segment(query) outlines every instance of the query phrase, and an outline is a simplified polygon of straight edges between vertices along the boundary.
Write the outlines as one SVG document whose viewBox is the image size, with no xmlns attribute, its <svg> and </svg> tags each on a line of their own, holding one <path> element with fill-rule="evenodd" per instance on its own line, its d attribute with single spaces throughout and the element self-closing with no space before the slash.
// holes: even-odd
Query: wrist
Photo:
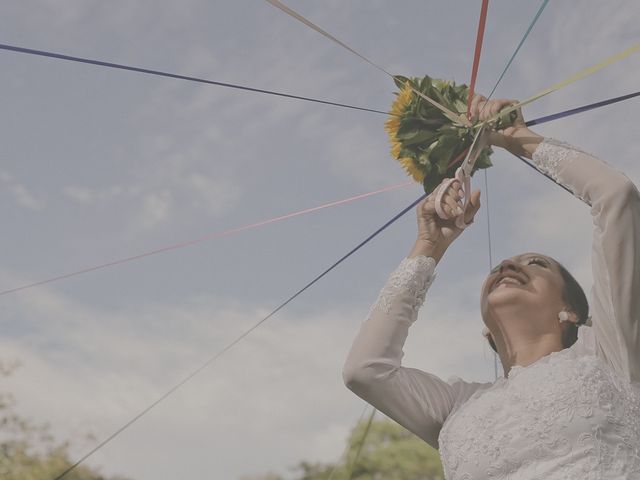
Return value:
<svg viewBox="0 0 640 480">
<path fill-rule="evenodd" d="M 531 159 L 536 148 L 545 138 L 525 127 L 517 130 L 511 135 L 511 144 L 509 150 L 513 153 L 524 156 L 529 159 Z"/>
<path fill-rule="evenodd" d="M 422 240 L 418 239 L 415 243 L 408 256 L 408 258 L 413 258 L 419 256 L 431 257 L 436 261 L 436 265 L 440 261 L 446 251 L 446 247 L 435 245 L 429 242 Z"/>
</svg>

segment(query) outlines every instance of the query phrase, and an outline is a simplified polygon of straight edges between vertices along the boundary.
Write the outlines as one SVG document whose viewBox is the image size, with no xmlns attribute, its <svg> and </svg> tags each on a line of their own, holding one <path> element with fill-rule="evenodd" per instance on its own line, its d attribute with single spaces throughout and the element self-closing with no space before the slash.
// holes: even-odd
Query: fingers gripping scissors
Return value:
<svg viewBox="0 0 640 480">
<path fill-rule="evenodd" d="M 464 197 L 464 201 L 461 214 L 456 217 L 455 223 L 458 228 L 463 229 L 469 226 L 473 222 L 465 223 L 464 216 L 471 197 L 471 186 L 470 184 L 471 176 L 476 161 L 481 152 L 488 142 L 488 131 L 484 123 L 478 130 L 474 138 L 466 157 L 461 165 L 456 171 L 454 177 L 447 180 L 438 187 L 435 192 L 435 206 L 436 212 L 441 219 L 446 220 L 454 217 L 444 212 L 444 196 L 448 188 L 456 181 L 460 182 L 463 189 Z"/>
</svg>

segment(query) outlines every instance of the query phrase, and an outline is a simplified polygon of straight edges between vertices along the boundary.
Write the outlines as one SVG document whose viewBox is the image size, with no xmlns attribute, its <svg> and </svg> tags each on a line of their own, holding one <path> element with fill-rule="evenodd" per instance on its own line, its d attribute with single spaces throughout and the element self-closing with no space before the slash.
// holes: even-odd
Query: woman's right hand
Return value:
<svg viewBox="0 0 640 480">
<path fill-rule="evenodd" d="M 462 233 L 463 229 L 458 228 L 455 223 L 455 217 L 462 213 L 463 202 L 462 187 L 458 181 L 453 181 L 443 196 L 444 211 L 452 219 L 444 220 L 439 217 L 435 208 L 435 194 L 437 187 L 426 199 L 419 203 L 416 209 L 418 229 L 417 240 L 409 256 L 410 258 L 420 255 L 430 256 L 439 261 L 453 241 Z M 480 207 L 480 190 L 475 190 L 472 195 L 463 216 L 466 224 L 471 223 Z"/>
<path fill-rule="evenodd" d="M 518 107 L 516 118 L 512 125 L 502 130 L 495 131 L 491 130 L 488 138 L 490 144 L 496 146 L 504 148 L 512 153 L 516 155 L 524 156 L 530 159 L 538 145 L 544 138 L 527 128 L 521 109 Z M 478 121 L 482 122 L 490 120 L 496 117 L 500 112 L 504 108 L 517 103 L 517 100 L 507 100 L 503 99 L 493 100 L 488 100 L 483 96 L 478 94 L 473 97 L 470 111 L 472 121 Z"/>
</svg>

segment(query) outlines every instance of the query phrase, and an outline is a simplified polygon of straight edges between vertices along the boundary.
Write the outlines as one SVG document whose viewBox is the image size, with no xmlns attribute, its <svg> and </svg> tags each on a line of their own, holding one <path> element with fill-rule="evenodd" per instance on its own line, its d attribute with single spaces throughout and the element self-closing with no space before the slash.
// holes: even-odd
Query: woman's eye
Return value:
<svg viewBox="0 0 640 480">
<path fill-rule="evenodd" d="M 526 265 L 536 264 L 545 268 L 549 268 L 549 262 L 541 258 L 537 257 L 533 257 L 527 260 L 526 261 Z M 491 275 L 497 273 L 501 268 L 501 264 L 493 268 L 489 273 Z"/>
<path fill-rule="evenodd" d="M 527 263 L 528 265 L 532 264 L 536 264 L 545 267 L 547 266 L 547 262 L 539 258 L 531 258 Z"/>
</svg>

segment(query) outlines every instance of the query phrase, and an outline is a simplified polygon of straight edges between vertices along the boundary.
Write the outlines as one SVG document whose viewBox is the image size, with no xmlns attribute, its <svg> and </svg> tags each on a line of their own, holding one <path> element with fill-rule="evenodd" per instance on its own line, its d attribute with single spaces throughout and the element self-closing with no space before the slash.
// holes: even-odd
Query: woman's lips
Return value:
<svg viewBox="0 0 640 480">
<path fill-rule="evenodd" d="M 491 291 L 495 290 L 502 287 L 503 288 L 515 286 L 519 287 L 525 284 L 527 282 L 520 275 L 512 274 L 507 274 L 499 277 L 494 283 L 491 288 Z"/>
<path fill-rule="evenodd" d="M 512 278 L 506 277 L 498 282 L 495 287 L 494 289 L 497 289 L 503 287 L 518 286 L 522 286 L 521 282 Z"/>
</svg>

